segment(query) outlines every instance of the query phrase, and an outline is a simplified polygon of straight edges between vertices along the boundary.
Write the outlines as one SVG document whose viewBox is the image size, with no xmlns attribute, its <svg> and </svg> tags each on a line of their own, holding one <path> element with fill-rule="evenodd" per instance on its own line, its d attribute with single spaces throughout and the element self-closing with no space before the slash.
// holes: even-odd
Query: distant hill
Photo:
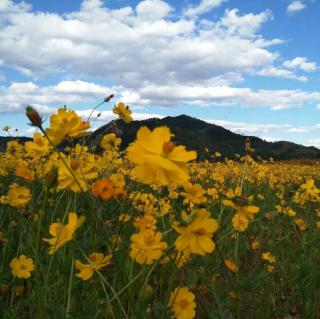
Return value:
<svg viewBox="0 0 320 319">
<path fill-rule="evenodd" d="M 125 149 L 135 139 L 138 129 L 142 126 L 146 126 L 151 129 L 160 126 L 168 126 L 174 135 L 173 141 L 178 145 L 180 144 L 185 145 L 188 150 L 196 150 L 198 154 L 198 159 L 203 159 L 209 156 L 204 150 L 206 147 L 211 152 L 219 151 L 223 157 L 234 158 L 236 153 L 241 155 L 245 154 L 244 146 L 247 136 L 234 133 L 222 127 L 185 115 L 181 115 L 176 117 L 166 117 L 161 119 L 155 118 L 139 121 L 134 121 L 129 124 L 124 123 L 122 120 L 114 120 L 91 133 L 87 138 L 87 144 L 90 146 L 98 145 L 105 134 L 109 133 L 113 133 L 122 138 L 121 149 Z M 251 141 L 251 147 L 255 150 L 254 155 L 255 157 L 259 156 L 264 159 L 268 159 L 272 157 L 276 160 L 305 159 L 320 159 L 320 150 L 314 147 L 308 147 L 285 141 L 275 142 L 268 142 L 255 136 L 249 136 Z M 7 141 L 13 139 L 6 137 L 0 137 L 0 150 L 4 150 Z M 20 138 L 21 143 L 29 138 Z"/>
<path fill-rule="evenodd" d="M 90 144 L 99 144 L 99 142 L 105 134 L 113 132 L 118 136 L 122 138 L 122 143 L 121 148 L 124 149 L 135 139 L 137 131 L 141 126 L 146 126 L 151 129 L 163 125 L 169 127 L 174 135 L 173 139 L 177 145 L 181 144 L 186 146 L 188 150 L 196 150 L 198 153 L 198 159 L 205 159 L 208 155 L 203 149 L 208 148 L 210 152 L 218 151 L 225 157 L 233 158 L 236 153 L 245 155 L 244 146 L 247 136 L 234 133 L 222 127 L 185 115 L 181 115 L 176 117 L 167 117 L 160 119 L 155 118 L 139 121 L 134 121 L 130 124 L 126 124 L 121 120 L 112 121 L 93 132 L 89 139 Z M 268 142 L 257 137 L 250 136 L 252 146 L 255 150 L 255 156 L 261 156 L 264 160 L 272 157 L 277 160 L 300 159 L 320 159 L 320 150 L 314 147 L 307 147 L 290 142 L 283 141 L 277 142 Z"/>
<path fill-rule="evenodd" d="M 19 143 L 23 144 L 27 141 L 32 140 L 31 138 L 27 137 L 22 137 L 4 136 L 0 136 L 0 150 L 1 152 L 5 151 L 7 142 L 15 140 L 19 141 Z"/>
</svg>

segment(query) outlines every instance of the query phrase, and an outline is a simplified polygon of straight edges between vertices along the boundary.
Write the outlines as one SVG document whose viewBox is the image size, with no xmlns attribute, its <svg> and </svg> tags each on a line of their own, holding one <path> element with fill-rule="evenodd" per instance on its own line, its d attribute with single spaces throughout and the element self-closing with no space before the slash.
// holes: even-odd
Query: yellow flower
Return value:
<svg viewBox="0 0 320 319">
<path fill-rule="evenodd" d="M 77 115 L 75 111 L 69 110 L 65 108 L 59 108 L 57 114 L 50 116 L 50 128 L 46 129 L 46 133 L 54 144 L 58 144 L 62 142 L 65 138 L 72 138 L 82 136 L 87 133 L 85 131 L 90 127 L 89 122 L 83 121 L 81 117 Z"/>
<path fill-rule="evenodd" d="M 161 241 L 163 235 L 159 232 L 155 232 L 151 230 L 143 230 L 138 233 L 131 236 L 131 246 L 130 257 L 140 264 L 152 264 L 156 260 L 160 259 L 164 251 L 167 247 L 167 243 Z"/>
<path fill-rule="evenodd" d="M 191 259 L 192 255 L 187 252 L 188 253 L 186 253 L 182 251 L 177 251 L 176 249 L 175 253 L 174 258 L 175 256 L 174 260 L 177 267 L 178 268 L 180 269 L 181 268 L 188 263 Z"/>
<path fill-rule="evenodd" d="M 112 255 L 113 254 L 109 254 L 105 256 L 104 255 L 103 253 L 92 253 L 89 257 L 90 262 L 89 264 L 85 264 L 76 259 L 75 268 L 81 272 L 78 273 L 74 275 L 84 280 L 87 280 L 91 278 L 94 273 L 94 271 L 99 270 L 105 267 L 111 263 Z"/>
<path fill-rule="evenodd" d="M 117 114 L 120 118 L 124 120 L 125 123 L 129 123 L 132 121 L 132 117 L 131 115 L 132 113 L 128 106 L 127 106 L 123 103 L 121 102 L 114 106 L 113 110 L 112 110 L 114 114 Z"/>
<path fill-rule="evenodd" d="M 264 252 L 266 253 L 262 253 L 261 258 L 266 261 L 267 261 L 271 264 L 275 264 L 276 260 L 275 256 L 274 256 L 269 252 Z"/>
<path fill-rule="evenodd" d="M 272 272 L 274 269 L 274 265 L 272 265 L 268 264 L 267 266 L 267 270 L 268 272 Z"/>
<path fill-rule="evenodd" d="M 156 218 L 154 217 L 150 214 L 146 213 L 143 217 L 138 217 L 134 219 L 133 226 L 140 229 L 141 230 L 148 230 L 146 229 L 152 230 L 156 230 Z"/>
<path fill-rule="evenodd" d="M 44 156 L 48 154 L 51 148 L 51 147 L 48 140 L 39 133 L 37 133 L 39 132 L 35 133 L 33 137 L 33 142 L 29 141 L 25 143 L 25 149 L 26 151 L 28 156 L 34 158 L 38 158 Z"/>
<path fill-rule="evenodd" d="M 211 198 L 213 200 L 217 200 L 219 198 L 219 194 L 217 189 L 215 188 L 209 188 L 208 190 L 207 188 L 207 193 Z"/>
<path fill-rule="evenodd" d="M 251 198 L 247 198 L 241 195 L 241 191 L 240 187 L 236 187 L 235 191 L 229 189 L 226 195 L 229 199 L 222 200 L 223 205 L 230 207 L 236 210 L 236 214 L 232 218 L 233 227 L 238 231 L 242 231 L 246 230 L 249 224 L 249 219 L 253 219 L 254 215 L 260 211 L 259 207 L 255 206 L 249 204 Z"/>
<path fill-rule="evenodd" d="M 183 186 L 186 192 L 181 192 L 181 195 L 185 197 L 183 203 L 186 204 L 190 203 L 199 204 L 206 202 L 205 191 L 200 184 L 195 184 L 187 183 L 183 185 Z"/>
<path fill-rule="evenodd" d="M 119 215 L 118 220 L 123 223 L 127 222 L 131 220 L 131 215 L 126 213 L 123 213 Z"/>
<path fill-rule="evenodd" d="M 31 198 L 31 193 L 29 189 L 23 186 L 20 186 L 16 183 L 14 183 L 10 185 L 6 200 L 9 205 L 15 207 L 21 207 L 25 206 L 30 202 Z"/>
<path fill-rule="evenodd" d="M 298 226 L 301 231 L 303 231 L 307 229 L 307 226 L 305 222 L 302 218 L 295 218 L 294 221 L 294 223 Z"/>
<path fill-rule="evenodd" d="M 28 181 L 32 181 L 34 177 L 34 173 L 30 171 L 26 163 L 27 162 L 22 162 L 18 162 L 15 171 L 15 175 L 21 177 L 25 180 Z"/>
<path fill-rule="evenodd" d="M 176 249 L 183 252 L 188 255 L 192 253 L 202 255 L 213 252 L 215 248 L 215 244 L 212 240 L 213 233 L 217 231 L 218 227 L 218 222 L 214 219 L 210 218 L 210 214 L 206 209 L 201 209 L 196 212 L 194 219 L 185 227 L 179 226 L 173 226 L 180 235 L 179 235 L 175 242 Z"/>
<path fill-rule="evenodd" d="M 85 217 L 83 216 L 78 217 L 76 213 L 72 212 L 68 214 L 68 224 L 65 225 L 61 223 L 54 223 L 50 225 L 49 232 L 52 237 L 52 238 L 48 239 L 44 238 L 43 240 L 49 243 L 51 246 L 49 249 L 49 254 L 52 254 L 62 247 L 69 241 L 73 239 L 73 236 L 76 230 L 82 225 L 85 220 Z"/>
<path fill-rule="evenodd" d="M 101 147 L 106 150 L 111 151 L 109 150 L 114 150 L 118 149 L 118 148 L 121 143 L 121 138 L 119 138 L 113 133 L 108 134 L 104 135 L 100 143 Z"/>
<path fill-rule="evenodd" d="M 172 318 L 181 319 L 191 319 L 195 318 L 196 312 L 195 310 L 196 306 L 195 299 L 195 295 L 190 291 L 188 287 L 177 287 L 170 295 L 169 306 L 171 307 L 174 313 L 174 317 Z"/>
<path fill-rule="evenodd" d="M 12 273 L 14 277 L 23 278 L 27 279 L 27 278 L 31 277 L 31 272 L 35 269 L 34 264 L 32 259 L 28 258 L 24 255 L 21 255 L 17 258 L 13 258 L 11 262 L 10 261 L 10 266 Z"/>
<path fill-rule="evenodd" d="M 146 127 L 141 127 L 138 132 L 136 141 L 129 146 L 127 150 L 128 159 L 136 165 L 135 170 L 135 174 L 141 182 L 149 184 L 157 182 L 166 185 L 173 182 L 178 184 L 182 184 L 188 181 L 189 176 L 186 163 L 196 158 L 196 151 L 186 151 L 185 146 L 175 146 L 171 141 L 171 134 L 169 128 L 165 127 L 159 127 L 151 131 Z"/>
<path fill-rule="evenodd" d="M 96 166 L 95 167 L 94 155 L 90 154 L 86 154 L 86 156 L 78 159 L 74 159 L 70 157 L 64 158 L 69 168 L 69 170 L 62 161 L 59 162 L 58 179 L 58 190 L 61 190 L 67 188 L 75 192 L 88 191 L 88 181 L 96 177 L 97 177 Z"/>
<path fill-rule="evenodd" d="M 242 214 L 239 214 L 237 213 L 233 216 L 232 221 L 233 227 L 237 230 L 241 232 L 245 231 L 247 228 L 249 224 L 249 221 L 246 215 Z"/>
<path fill-rule="evenodd" d="M 307 201 L 316 202 L 320 202 L 320 189 L 317 188 L 315 184 L 314 179 L 310 177 L 308 177 L 307 179 L 306 177 L 306 182 L 300 186 L 298 190 L 295 194 L 293 200 L 296 203 L 301 203 L 302 206 Z"/>
</svg>

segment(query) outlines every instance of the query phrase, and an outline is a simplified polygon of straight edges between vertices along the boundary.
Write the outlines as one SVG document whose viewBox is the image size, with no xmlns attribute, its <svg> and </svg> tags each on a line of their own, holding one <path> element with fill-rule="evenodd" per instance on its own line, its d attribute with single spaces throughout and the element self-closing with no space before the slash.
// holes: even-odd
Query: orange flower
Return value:
<svg viewBox="0 0 320 319">
<path fill-rule="evenodd" d="M 100 179 L 95 182 L 92 186 L 92 192 L 95 197 L 99 197 L 104 201 L 111 199 L 113 197 L 117 197 L 125 194 L 125 192 L 121 184 L 117 185 L 116 185 L 115 181 L 110 178 L 111 179 Z"/>
<path fill-rule="evenodd" d="M 92 192 L 95 197 L 99 197 L 104 201 L 108 200 L 113 197 L 113 186 L 114 188 L 113 182 L 109 179 L 98 179 L 92 186 Z"/>
<path fill-rule="evenodd" d="M 227 259 L 225 259 L 224 262 L 225 266 L 231 271 L 235 273 L 238 273 L 239 271 L 239 269 L 237 265 L 231 261 Z"/>
</svg>

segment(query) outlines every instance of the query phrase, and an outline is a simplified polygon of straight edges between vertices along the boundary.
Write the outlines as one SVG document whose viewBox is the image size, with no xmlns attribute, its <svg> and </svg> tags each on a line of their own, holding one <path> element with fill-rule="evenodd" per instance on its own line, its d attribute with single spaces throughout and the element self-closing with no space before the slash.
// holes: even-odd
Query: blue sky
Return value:
<svg viewBox="0 0 320 319">
<path fill-rule="evenodd" d="M 261 0 L 251 1 L 219 0 L 187 0 L 181 1 L 165 0 L 87 0 L 83 1 L 29 0 L 23 2 L 14 0 L 0 0 L 0 128 L 10 124 L 13 131 L 17 127 L 20 135 L 32 135 L 33 131 L 28 127 L 24 112 L 25 105 L 32 104 L 47 118 L 58 108 L 64 105 L 76 110 L 85 118 L 90 114 L 90 108 L 111 93 L 117 94 L 114 102 L 123 101 L 130 105 L 137 120 L 157 116 L 178 115 L 184 113 L 222 126 L 242 134 L 259 136 L 267 140 L 287 140 L 320 148 L 320 43 L 316 34 L 320 27 L 320 2 L 313 0 Z M 112 119 L 111 104 L 105 105 L 99 111 L 103 114 L 98 119 L 94 116 L 93 128 L 104 124 Z"/>
</svg>

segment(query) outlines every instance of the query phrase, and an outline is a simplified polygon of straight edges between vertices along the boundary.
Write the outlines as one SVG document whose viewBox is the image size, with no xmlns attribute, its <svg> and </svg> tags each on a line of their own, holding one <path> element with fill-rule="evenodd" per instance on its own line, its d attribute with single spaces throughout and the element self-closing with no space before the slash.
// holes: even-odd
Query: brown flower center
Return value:
<svg viewBox="0 0 320 319">
<path fill-rule="evenodd" d="M 154 237 L 152 236 L 147 236 L 146 235 L 145 240 L 146 245 L 151 246 L 154 242 Z"/>
<path fill-rule="evenodd" d="M 170 142 L 165 142 L 163 145 L 163 151 L 166 155 L 170 153 L 175 147 L 175 144 L 173 142 L 169 141 Z"/>
<path fill-rule="evenodd" d="M 198 235 L 202 235 L 206 234 L 206 229 L 203 227 L 200 228 L 194 231 L 195 234 Z"/>
<path fill-rule="evenodd" d="M 72 170 L 76 170 L 79 166 L 79 162 L 75 160 L 71 160 L 71 165 L 70 165 Z"/>
<path fill-rule="evenodd" d="M 186 299 L 183 299 L 179 301 L 179 303 L 180 307 L 184 309 L 187 308 L 187 307 L 189 303 Z"/>
</svg>

